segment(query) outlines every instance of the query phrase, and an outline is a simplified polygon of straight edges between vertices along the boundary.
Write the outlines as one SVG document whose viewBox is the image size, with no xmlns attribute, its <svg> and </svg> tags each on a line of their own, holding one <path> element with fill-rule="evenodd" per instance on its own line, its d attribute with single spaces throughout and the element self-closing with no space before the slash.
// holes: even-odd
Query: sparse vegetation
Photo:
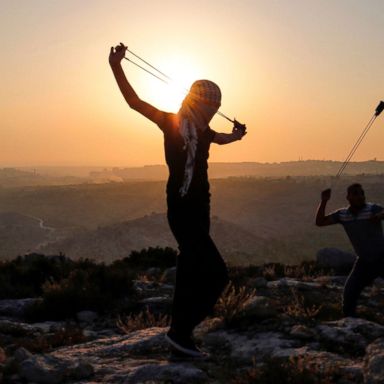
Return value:
<svg viewBox="0 0 384 384">
<path fill-rule="evenodd" d="M 256 289 L 250 289 L 244 286 L 237 288 L 235 286 L 231 281 L 225 289 L 223 293 L 219 299 L 215 307 L 215 311 L 218 316 L 223 318 L 227 326 L 231 326 L 232 323 L 241 312 L 243 308 L 244 304 L 256 295 Z"/>
<path fill-rule="evenodd" d="M 123 332 L 128 333 L 138 330 L 153 327 L 165 327 L 170 325 L 170 316 L 166 314 L 157 314 L 152 313 L 148 307 L 146 309 L 140 312 L 135 314 L 131 314 L 124 318 L 123 319 L 120 315 L 117 320 L 117 325 Z"/>
<path fill-rule="evenodd" d="M 57 282 L 68 276 L 71 270 L 77 267 L 77 264 L 63 255 L 53 256 L 47 256 L 40 254 L 32 253 L 24 256 L 20 256 L 13 260 L 9 261 L 4 261 L 0 263 L 0 299 L 8 298 L 13 298 L 36 297 L 42 295 L 43 291 L 43 284 L 47 281 Z"/>
<path fill-rule="evenodd" d="M 135 269 L 144 269 L 153 267 L 166 268 L 172 267 L 176 265 L 177 251 L 169 247 L 162 248 L 158 247 L 151 247 L 138 251 L 134 251 L 127 257 L 114 263 L 116 265 L 125 265 Z"/>
<path fill-rule="evenodd" d="M 42 333 L 42 334 L 31 337 L 31 335 L 15 338 L 11 349 L 15 350 L 20 347 L 22 347 L 33 353 L 46 353 L 57 347 L 75 345 L 86 341 L 88 339 L 84 336 L 82 328 L 77 325 L 70 323 L 66 323 L 63 327 L 47 334 Z"/>
<path fill-rule="evenodd" d="M 291 303 L 287 305 L 284 312 L 294 319 L 298 321 L 305 322 L 313 322 L 318 315 L 323 305 L 318 306 L 313 304 L 308 304 L 303 295 L 302 295 L 295 289 L 291 288 L 290 290 L 292 299 Z"/>
</svg>

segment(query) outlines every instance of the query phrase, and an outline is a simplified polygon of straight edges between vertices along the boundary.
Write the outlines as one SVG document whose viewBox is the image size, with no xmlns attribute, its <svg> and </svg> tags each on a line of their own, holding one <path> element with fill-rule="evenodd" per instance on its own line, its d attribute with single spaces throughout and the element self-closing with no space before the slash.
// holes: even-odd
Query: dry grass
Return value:
<svg viewBox="0 0 384 384">
<path fill-rule="evenodd" d="M 319 313 L 323 305 L 308 305 L 305 300 L 305 299 L 302 295 L 298 293 L 296 289 L 291 288 L 292 301 L 285 307 L 285 313 L 291 317 L 298 320 L 305 321 L 311 321 L 315 319 Z"/>
<path fill-rule="evenodd" d="M 256 290 L 247 288 L 246 286 L 242 286 L 238 288 L 235 287 L 231 281 L 227 286 L 223 293 L 219 299 L 215 307 L 215 311 L 219 317 L 223 318 L 226 324 L 230 324 L 234 318 L 236 318 L 242 310 L 245 303 L 252 298 L 256 296 Z"/>
<path fill-rule="evenodd" d="M 116 323 L 119 329 L 126 333 L 129 333 L 137 330 L 144 329 L 152 327 L 165 327 L 170 325 L 170 315 L 160 314 L 156 316 L 147 307 L 145 310 L 138 313 L 129 315 L 124 319 L 119 316 Z"/>
<path fill-rule="evenodd" d="M 274 265 L 266 266 L 265 266 L 262 273 L 263 277 L 267 279 L 268 280 L 276 280 L 277 276 L 276 270 L 276 266 L 273 264 Z"/>
</svg>

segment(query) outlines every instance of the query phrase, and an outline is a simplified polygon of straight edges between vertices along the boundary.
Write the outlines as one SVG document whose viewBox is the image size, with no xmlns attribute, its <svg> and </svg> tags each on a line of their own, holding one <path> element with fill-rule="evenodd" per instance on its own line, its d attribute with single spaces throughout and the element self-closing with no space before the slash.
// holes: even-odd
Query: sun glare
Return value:
<svg viewBox="0 0 384 384">
<path fill-rule="evenodd" d="M 159 58 L 156 63 L 150 63 L 170 78 L 165 80 L 167 80 L 168 84 L 165 83 L 148 74 L 147 74 L 150 78 L 146 83 L 146 91 L 154 102 L 156 107 L 167 111 L 176 112 L 179 108 L 192 83 L 199 78 L 199 71 L 197 66 L 190 57 L 176 56 L 177 55 L 164 58 Z M 162 78 L 163 76 L 150 68 L 150 71 Z M 143 76 L 146 75 L 143 71 Z"/>
</svg>

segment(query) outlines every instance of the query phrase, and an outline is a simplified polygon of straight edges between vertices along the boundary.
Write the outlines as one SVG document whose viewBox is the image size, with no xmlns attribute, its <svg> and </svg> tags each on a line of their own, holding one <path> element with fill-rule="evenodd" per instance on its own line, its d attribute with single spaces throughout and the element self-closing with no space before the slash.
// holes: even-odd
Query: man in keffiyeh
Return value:
<svg viewBox="0 0 384 384">
<path fill-rule="evenodd" d="M 208 162 L 210 143 L 227 144 L 241 139 L 246 133 L 235 126 L 231 133 L 219 133 L 209 128 L 209 123 L 221 105 L 221 92 L 216 84 L 208 80 L 199 80 L 194 82 L 178 113 L 170 113 L 162 111 L 140 99 L 128 81 L 121 66 L 127 47 L 122 44 L 110 50 L 109 62 L 118 85 L 129 106 L 155 123 L 163 131 L 165 156 L 169 171 L 169 176 L 166 189 L 167 195 L 167 216 L 170 227 L 178 243 L 179 253 L 177 257 L 176 280 L 173 300 L 171 325 L 166 335 L 167 340 L 173 348 L 172 355 L 181 358 L 189 357 L 204 358 L 208 355 L 197 347 L 193 339 L 193 329 L 209 315 L 212 315 L 214 306 L 229 281 L 227 268 L 224 261 L 210 236 L 210 197 L 208 177 Z"/>
<path fill-rule="evenodd" d="M 214 83 L 208 80 L 199 80 L 194 83 L 184 100 L 178 114 L 179 120 L 179 131 L 184 140 L 187 153 L 187 158 L 185 166 L 184 180 L 180 192 L 183 197 L 187 192 L 192 179 L 194 169 L 196 152 L 198 140 L 198 132 L 204 132 L 208 127 L 208 122 L 218 110 L 221 104 L 221 92 L 218 86 Z"/>
</svg>

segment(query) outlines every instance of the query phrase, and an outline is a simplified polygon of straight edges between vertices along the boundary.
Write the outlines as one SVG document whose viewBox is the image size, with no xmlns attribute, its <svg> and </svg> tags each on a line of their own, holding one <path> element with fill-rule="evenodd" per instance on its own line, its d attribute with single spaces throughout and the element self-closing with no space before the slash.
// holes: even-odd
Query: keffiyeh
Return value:
<svg viewBox="0 0 384 384">
<path fill-rule="evenodd" d="M 199 114 L 198 107 L 200 103 L 208 105 L 218 109 L 221 103 L 221 92 L 219 87 L 211 81 L 207 80 L 198 80 L 193 83 L 187 96 L 186 96 L 178 113 L 179 119 L 179 131 L 184 140 L 184 148 L 187 152 L 187 159 L 185 165 L 183 184 L 180 189 L 180 193 L 182 197 L 186 195 L 188 191 L 193 175 L 197 145 L 198 143 L 198 131 L 203 131 L 209 126 L 204 121 Z"/>
</svg>

